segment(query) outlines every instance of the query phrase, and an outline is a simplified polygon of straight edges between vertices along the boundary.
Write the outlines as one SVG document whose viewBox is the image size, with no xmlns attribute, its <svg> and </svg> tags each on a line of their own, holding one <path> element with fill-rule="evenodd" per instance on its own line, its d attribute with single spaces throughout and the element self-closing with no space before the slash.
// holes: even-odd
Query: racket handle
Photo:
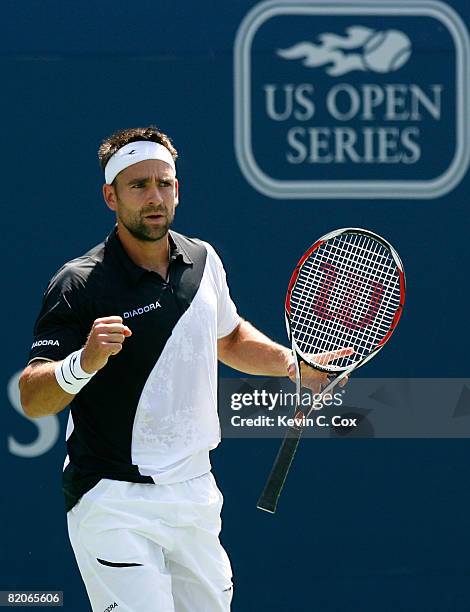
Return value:
<svg viewBox="0 0 470 612">
<path fill-rule="evenodd" d="M 289 427 L 280 448 L 263 491 L 257 503 L 257 508 L 275 514 L 277 503 L 286 479 L 296 451 L 302 432 L 302 428 Z"/>
</svg>

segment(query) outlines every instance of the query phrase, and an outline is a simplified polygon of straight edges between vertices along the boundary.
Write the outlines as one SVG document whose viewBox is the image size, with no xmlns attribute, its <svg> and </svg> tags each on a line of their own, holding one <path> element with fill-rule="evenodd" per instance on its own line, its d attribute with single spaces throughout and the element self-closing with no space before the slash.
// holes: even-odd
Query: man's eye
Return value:
<svg viewBox="0 0 470 612">
<path fill-rule="evenodd" d="M 135 184 L 131 187 L 134 189 L 134 188 L 139 189 L 144 187 L 144 183 L 139 183 Z"/>
</svg>

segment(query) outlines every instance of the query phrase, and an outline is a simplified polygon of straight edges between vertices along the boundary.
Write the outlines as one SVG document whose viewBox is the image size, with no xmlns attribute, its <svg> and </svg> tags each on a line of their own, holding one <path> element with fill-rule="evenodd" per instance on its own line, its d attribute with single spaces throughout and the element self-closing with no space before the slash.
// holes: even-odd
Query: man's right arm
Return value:
<svg viewBox="0 0 470 612">
<path fill-rule="evenodd" d="M 31 418 L 36 418 L 57 413 L 69 405 L 74 396 L 64 391 L 57 382 L 55 374 L 55 368 L 58 362 L 44 361 L 37 360 L 29 364 L 22 373 L 19 380 L 19 385 L 21 404 L 26 415 Z"/>
<path fill-rule="evenodd" d="M 73 399 L 74 395 L 64 391 L 57 381 L 55 370 L 60 361 L 42 361 L 31 362 L 21 374 L 19 381 L 20 398 L 25 414 L 31 418 L 36 418 L 58 413 L 68 405 Z M 84 372 L 92 374 L 105 366 L 109 358 L 121 351 L 124 340 L 132 334 L 131 330 L 123 324 L 122 318 L 117 316 L 99 318 L 95 320 L 81 355 L 80 364 Z"/>
</svg>

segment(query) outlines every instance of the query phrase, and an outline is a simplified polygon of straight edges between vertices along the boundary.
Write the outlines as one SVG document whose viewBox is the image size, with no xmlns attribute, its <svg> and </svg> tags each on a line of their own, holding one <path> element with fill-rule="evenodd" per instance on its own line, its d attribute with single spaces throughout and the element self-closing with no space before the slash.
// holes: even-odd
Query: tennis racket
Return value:
<svg viewBox="0 0 470 612">
<path fill-rule="evenodd" d="M 326 373 L 333 378 L 322 391 L 319 401 L 356 368 L 363 365 L 378 353 L 389 339 L 400 318 L 405 298 L 405 276 L 400 258 L 391 245 L 378 235 L 364 229 L 348 228 L 334 231 L 322 237 L 310 247 L 297 264 L 289 283 L 285 303 L 286 325 L 295 359 L 296 381 L 296 404 L 293 424 L 287 431 L 257 506 L 261 510 L 274 513 L 303 430 L 302 424 L 314 408 L 301 409 L 300 401 L 302 384 L 300 363 L 304 362 L 310 366 Z"/>
</svg>

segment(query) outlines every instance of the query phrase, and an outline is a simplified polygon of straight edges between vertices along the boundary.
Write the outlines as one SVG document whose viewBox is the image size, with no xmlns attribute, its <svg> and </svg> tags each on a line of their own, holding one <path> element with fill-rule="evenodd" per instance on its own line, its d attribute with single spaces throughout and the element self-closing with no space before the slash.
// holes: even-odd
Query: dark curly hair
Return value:
<svg viewBox="0 0 470 612">
<path fill-rule="evenodd" d="M 110 158 L 121 148 L 130 142 L 141 141 L 150 141 L 158 143 L 166 147 L 169 151 L 176 162 L 178 154 L 169 137 L 158 129 L 155 125 L 151 125 L 146 127 L 131 128 L 117 131 L 103 141 L 98 150 L 98 156 L 101 167 L 103 171 Z"/>
</svg>

